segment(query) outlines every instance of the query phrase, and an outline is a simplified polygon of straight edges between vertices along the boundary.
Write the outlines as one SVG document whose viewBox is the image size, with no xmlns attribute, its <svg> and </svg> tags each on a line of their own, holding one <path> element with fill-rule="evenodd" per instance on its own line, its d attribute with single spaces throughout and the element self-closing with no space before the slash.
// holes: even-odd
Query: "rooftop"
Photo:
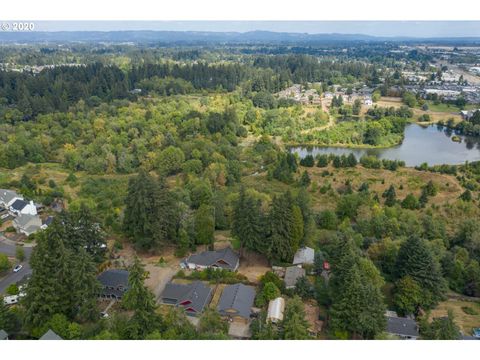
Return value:
<svg viewBox="0 0 480 360">
<path fill-rule="evenodd" d="M 314 256 L 315 252 L 313 248 L 307 247 L 302 247 L 295 253 L 293 263 L 294 265 L 301 264 L 313 264 L 314 262 Z"/>
<path fill-rule="evenodd" d="M 61 337 L 56 334 L 53 330 L 49 329 L 39 340 L 64 340 Z"/>
<path fill-rule="evenodd" d="M 386 331 L 391 334 L 394 334 L 402 336 L 419 337 L 418 326 L 415 320 L 408 318 L 387 316 L 387 326 Z"/>
<path fill-rule="evenodd" d="M 302 277 L 305 276 L 306 273 L 304 269 L 300 267 L 296 266 L 291 266 L 286 269 L 284 281 L 287 288 L 295 287 L 297 280 Z"/>
<path fill-rule="evenodd" d="M 201 313 L 208 302 L 210 301 L 212 293 L 212 289 L 204 284 L 200 281 L 196 281 L 189 284 L 180 284 L 168 283 L 165 288 L 161 296 L 163 302 L 178 306 L 184 307 L 187 312 L 194 313 Z"/>
<path fill-rule="evenodd" d="M 201 253 L 192 255 L 187 259 L 187 263 L 190 263 L 202 266 L 215 266 L 220 267 L 226 269 L 236 269 L 239 259 L 239 255 L 229 247 L 221 250 L 209 251 L 205 251 Z"/>
<path fill-rule="evenodd" d="M 121 286 L 125 288 L 128 287 L 128 279 L 129 273 L 127 270 L 115 269 L 110 269 L 101 273 L 97 278 L 102 285 L 106 287 L 117 287 Z"/>
<path fill-rule="evenodd" d="M 225 315 L 229 314 L 228 310 L 233 309 L 236 313 L 234 314 L 242 317 L 246 319 L 250 319 L 251 309 L 254 303 L 255 295 L 255 289 L 251 286 L 247 286 L 243 284 L 239 283 L 239 284 L 230 285 L 225 287 L 220 298 L 217 308 L 220 314 Z"/>
</svg>

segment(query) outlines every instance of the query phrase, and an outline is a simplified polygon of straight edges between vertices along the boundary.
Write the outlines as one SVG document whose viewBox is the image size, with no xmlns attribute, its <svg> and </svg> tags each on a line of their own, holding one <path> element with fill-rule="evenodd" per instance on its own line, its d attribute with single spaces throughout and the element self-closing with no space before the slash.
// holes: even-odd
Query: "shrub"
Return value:
<svg viewBox="0 0 480 360">
<path fill-rule="evenodd" d="M 463 306 L 462 308 L 463 312 L 469 315 L 478 315 L 478 312 L 474 309 L 470 307 L 466 306 Z"/>
</svg>

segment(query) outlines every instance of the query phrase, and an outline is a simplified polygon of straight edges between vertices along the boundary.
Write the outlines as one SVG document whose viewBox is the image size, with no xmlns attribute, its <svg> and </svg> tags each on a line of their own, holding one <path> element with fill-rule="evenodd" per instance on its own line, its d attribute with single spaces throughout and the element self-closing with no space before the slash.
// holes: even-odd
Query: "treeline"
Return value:
<svg viewBox="0 0 480 360">
<path fill-rule="evenodd" d="M 182 94 L 202 89 L 232 91 L 241 84 L 245 92 L 257 92 L 264 91 L 272 93 L 283 89 L 290 84 L 321 81 L 333 83 L 340 77 L 352 79 L 368 80 L 376 72 L 373 66 L 354 61 L 318 61 L 315 57 L 304 55 L 291 55 L 272 57 L 256 57 L 250 63 L 232 62 L 211 63 L 204 61 L 182 63 L 168 62 L 153 64 L 136 65 L 125 71 L 114 65 L 105 65 L 99 62 L 76 66 L 62 66 L 44 69 L 39 73 L 0 71 L 0 103 L 4 117 L 13 123 L 43 114 L 59 111 L 66 111 L 72 105 L 82 100 L 93 107 L 104 101 L 134 97 L 129 91 L 137 87 L 143 87 L 147 91 L 155 91 L 162 95 Z"/>
</svg>

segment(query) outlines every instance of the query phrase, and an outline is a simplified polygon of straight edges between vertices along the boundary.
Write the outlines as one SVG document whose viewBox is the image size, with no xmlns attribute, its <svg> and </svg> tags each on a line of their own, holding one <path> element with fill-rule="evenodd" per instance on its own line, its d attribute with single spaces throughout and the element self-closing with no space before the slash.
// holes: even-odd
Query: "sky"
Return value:
<svg viewBox="0 0 480 360">
<path fill-rule="evenodd" d="M 480 37 L 480 21 L 35 21 L 35 30 L 40 31 L 108 31 L 135 30 L 180 31 L 202 31 L 225 32 L 245 32 L 258 30 L 280 32 L 291 32 L 317 34 L 324 33 L 358 34 L 393 37 L 397 36 L 416 37 Z"/>
</svg>

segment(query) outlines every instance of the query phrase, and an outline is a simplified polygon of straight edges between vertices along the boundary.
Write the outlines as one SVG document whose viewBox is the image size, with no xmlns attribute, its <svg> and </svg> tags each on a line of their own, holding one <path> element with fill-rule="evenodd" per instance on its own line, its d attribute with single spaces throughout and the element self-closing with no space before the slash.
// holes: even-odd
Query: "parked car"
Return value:
<svg viewBox="0 0 480 360">
<path fill-rule="evenodd" d="M 13 270 L 13 272 L 17 273 L 18 272 L 23 268 L 23 265 L 19 264 L 15 266 Z"/>
</svg>

